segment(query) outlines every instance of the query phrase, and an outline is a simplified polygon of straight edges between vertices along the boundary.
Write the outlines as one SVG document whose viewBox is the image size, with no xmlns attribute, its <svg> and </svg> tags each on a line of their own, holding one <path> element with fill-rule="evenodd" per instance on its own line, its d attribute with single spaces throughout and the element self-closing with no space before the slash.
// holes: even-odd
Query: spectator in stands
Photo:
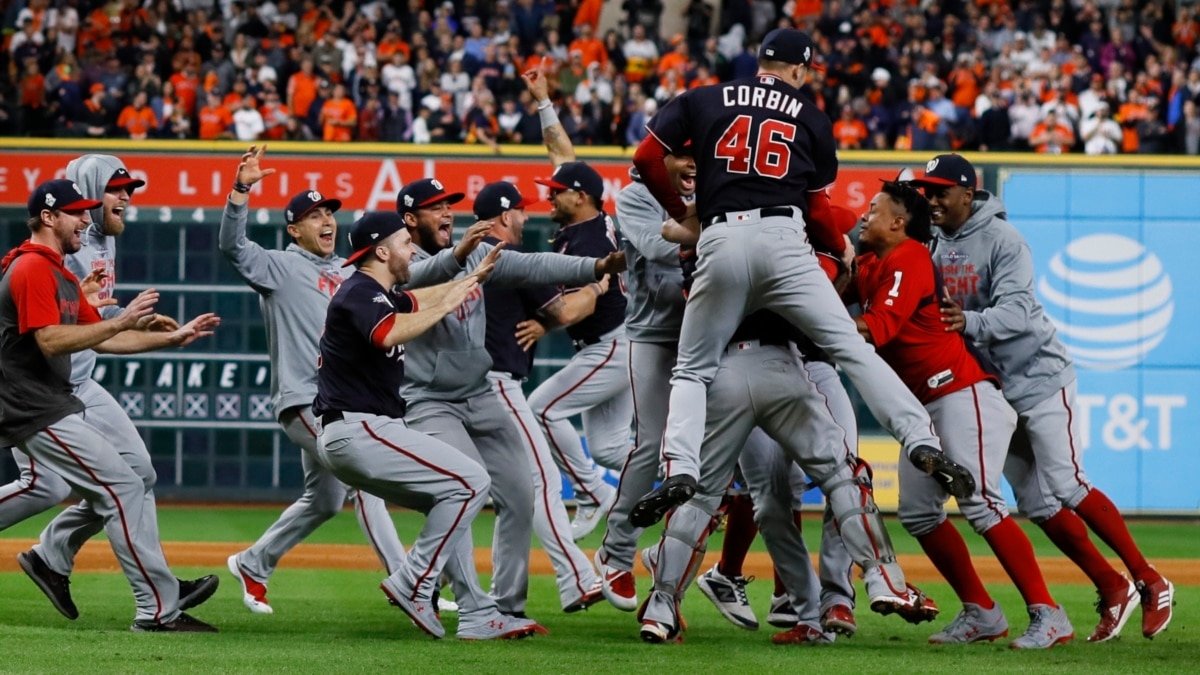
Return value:
<svg viewBox="0 0 1200 675">
<path fill-rule="evenodd" d="M 303 119 L 308 116 L 310 108 L 317 97 L 319 85 L 322 78 L 316 73 L 313 58 L 306 57 L 300 61 L 300 70 L 290 77 L 287 86 L 287 107 L 298 117 Z"/>
<path fill-rule="evenodd" d="M 1090 76 L 1088 88 L 1077 95 L 1079 113 L 1082 119 L 1086 120 L 1091 119 L 1097 110 L 1102 106 L 1109 106 L 1103 75 L 1097 73 Z"/>
<path fill-rule="evenodd" d="M 234 135 L 239 141 L 255 141 L 260 139 L 265 131 L 265 122 L 262 115 L 257 108 L 256 99 L 248 93 L 230 107 L 233 111 L 232 116 Z"/>
<path fill-rule="evenodd" d="M 123 109 L 117 120 L 117 127 L 123 130 L 133 140 L 145 140 L 159 125 L 159 121 L 153 110 L 148 105 L 148 97 L 146 91 L 139 91 L 133 97 L 132 102 Z"/>
<path fill-rule="evenodd" d="M 1008 99 L 998 88 L 991 86 L 990 92 L 984 95 L 990 99 L 989 104 L 978 116 L 978 132 L 979 150 L 984 151 L 1004 151 L 1012 149 L 1011 137 L 1012 133 L 1012 123 L 1008 110 Z"/>
<path fill-rule="evenodd" d="M 543 141 L 543 135 L 536 101 L 527 93 L 521 101 L 523 109 L 522 116 L 515 129 L 514 140 L 519 143 L 529 145 L 541 145 Z"/>
<path fill-rule="evenodd" d="M 414 144 L 427 144 L 433 142 L 435 129 L 440 132 L 433 118 L 434 111 L 423 104 L 419 109 L 417 117 L 413 120 L 412 124 L 411 139 Z"/>
<path fill-rule="evenodd" d="M 399 106 L 407 112 L 411 112 L 413 103 L 413 92 L 417 85 L 416 73 L 408 61 L 408 53 L 403 50 L 397 50 L 391 54 L 390 60 L 381 70 L 381 81 L 386 89 L 397 94 Z"/>
<path fill-rule="evenodd" d="M 1172 152 L 1179 154 L 1195 156 L 1200 154 L 1200 113 L 1197 108 L 1196 100 L 1188 99 L 1182 105 L 1182 114 L 1180 118 L 1172 129 Z"/>
<path fill-rule="evenodd" d="M 630 119 L 625 136 L 626 145 L 630 147 L 637 147 L 648 134 L 646 126 L 657 111 L 658 104 L 654 98 L 642 98 L 640 107 L 633 114 Z"/>
<path fill-rule="evenodd" d="M 1123 135 L 1121 126 L 1112 119 L 1108 103 L 1102 99 L 1095 107 L 1091 114 L 1080 124 L 1080 137 L 1084 144 L 1084 153 L 1090 155 L 1116 154 L 1120 151 Z"/>
<path fill-rule="evenodd" d="M 244 69 L 238 67 L 227 57 L 225 45 L 220 41 L 213 43 L 211 58 L 200 67 L 201 78 L 203 82 L 210 74 L 216 77 L 216 86 L 218 93 L 224 95 L 232 90 L 234 81 Z"/>
<path fill-rule="evenodd" d="M 602 66 L 609 62 L 608 53 L 603 43 L 594 36 L 594 28 L 587 22 L 577 26 L 579 33 L 578 37 L 570 43 L 569 48 L 570 53 L 578 51 L 581 55 L 583 67 L 591 66 L 594 62 L 598 66 Z"/>
<path fill-rule="evenodd" d="M 206 93 L 206 104 L 201 110 L 198 116 L 198 139 L 205 140 L 232 139 L 234 136 L 231 128 L 233 123 L 232 116 L 229 110 L 223 104 L 220 97 L 215 90 Z"/>
<path fill-rule="evenodd" d="M 646 35 L 646 29 L 640 24 L 634 24 L 632 31 L 632 37 L 623 43 L 622 51 L 626 60 L 625 77 L 631 83 L 640 83 L 655 74 L 659 56 L 658 48 Z"/>
<path fill-rule="evenodd" d="M 283 140 L 292 141 L 311 141 L 317 139 L 308 124 L 293 114 L 288 119 L 285 125 Z"/>
<path fill-rule="evenodd" d="M 1056 110 L 1050 110 L 1034 128 L 1028 141 L 1036 152 L 1050 154 L 1062 154 L 1070 152 L 1075 142 L 1075 136 L 1070 126 L 1060 121 Z"/>
<path fill-rule="evenodd" d="M 344 84 L 338 83 L 332 87 L 332 97 L 323 103 L 319 113 L 319 122 L 321 126 L 323 140 L 327 142 L 348 142 L 353 140 L 354 131 L 358 126 L 358 112 L 351 100 L 346 97 L 346 88 Z"/>
<path fill-rule="evenodd" d="M 1139 141 L 1137 130 L 1138 125 L 1148 114 L 1148 109 L 1140 91 L 1131 88 L 1127 93 L 1125 101 L 1119 108 L 1115 117 L 1123 129 L 1122 152 L 1127 153 L 1138 153 Z"/>
<path fill-rule="evenodd" d="M 833 135 L 840 149 L 863 149 L 866 145 L 869 136 L 867 128 L 864 122 L 856 116 L 852 103 L 842 104 L 840 117 L 833 125 Z"/>
<path fill-rule="evenodd" d="M 1012 124 L 1011 133 L 1013 150 L 1031 150 L 1030 138 L 1035 128 L 1042 118 L 1041 110 L 1032 91 L 1025 89 L 1019 89 L 1013 102 L 1010 106 L 1008 112 Z"/>
<path fill-rule="evenodd" d="M 1160 107 L 1160 99 L 1156 97 L 1147 97 L 1146 102 L 1146 115 L 1138 121 L 1136 128 L 1138 139 L 1138 153 L 1145 154 L 1166 154 L 1170 147 L 1170 133 L 1162 118 Z"/>
</svg>

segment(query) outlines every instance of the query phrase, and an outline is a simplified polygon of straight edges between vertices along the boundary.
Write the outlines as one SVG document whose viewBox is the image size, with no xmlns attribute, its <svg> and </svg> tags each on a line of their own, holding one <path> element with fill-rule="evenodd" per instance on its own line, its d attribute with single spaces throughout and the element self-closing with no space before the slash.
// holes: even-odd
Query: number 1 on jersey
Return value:
<svg viewBox="0 0 1200 675">
<path fill-rule="evenodd" d="M 716 158 L 725 160 L 727 172 L 741 174 L 750 174 L 751 164 L 756 174 L 778 179 L 787 175 L 790 162 L 791 149 L 787 144 L 796 138 L 796 125 L 776 119 L 767 119 L 757 128 L 757 140 L 751 146 L 750 139 L 754 134 L 753 119 L 750 115 L 739 115 L 730 124 L 717 142 L 714 153 Z"/>
</svg>

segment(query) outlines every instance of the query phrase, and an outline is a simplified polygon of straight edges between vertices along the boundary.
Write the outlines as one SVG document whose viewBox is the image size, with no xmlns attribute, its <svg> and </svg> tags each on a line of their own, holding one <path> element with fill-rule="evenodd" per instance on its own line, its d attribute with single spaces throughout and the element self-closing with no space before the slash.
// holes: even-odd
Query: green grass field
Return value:
<svg viewBox="0 0 1200 675">
<path fill-rule="evenodd" d="M 682 607 L 690 627 L 683 645 L 645 645 L 638 640 L 635 617 L 602 604 L 576 616 L 561 614 L 552 577 L 532 578 L 529 610 L 552 634 L 514 643 L 460 643 L 452 639 L 436 642 L 419 632 L 378 592 L 379 572 L 288 569 L 286 560 L 269 585 L 274 616 L 252 615 L 241 606 L 239 589 L 224 570 L 178 568 L 181 577 L 220 572 L 223 588 L 194 614 L 221 627 L 219 635 L 161 635 L 129 633 L 133 604 L 126 581 L 118 574 L 75 574 L 72 589 L 83 616 L 73 623 L 61 617 L 21 572 L 0 573 L 3 594 L 0 603 L 0 672 L 176 673 L 241 672 L 381 672 L 398 669 L 411 672 L 666 673 L 756 673 L 803 669 L 808 672 L 1169 673 L 1195 672 L 1200 658 L 1200 607 L 1195 586 L 1180 586 L 1172 626 L 1152 642 L 1141 638 L 1136 612 L 1120 641 L 1092 646 L 1083 640 L 1096 621 L 1093 590 L 1084 585 L 1056 585 L 1052 589 L 1076 625 L 1077 641 L 1047 652 L 1020 653 L 1007 649 L 1007 642 L 953 648 L 928 646 L 924 640 L 944 622 L 911 626 L 895 618 L 858 611 L 859 635 L 824 648 L 776 647 L 768 639 L 775 629 L 746 632 L 730 626 L 698 592 L 691 592 Z M 165 507 L 160 510 L 161 530 L 170 541 L 250 542 L 273 520 L 278 509 L 192 509 Z M 1149 558 L 1200 558 L 1200 523 L 1136 520 L 1130 526 Z M 351 514 L 345 512 L 309 539 L 314 543 L 363 543 Z M 990 587 L 1007 612 L 1015 637 L 1026 625 L 1019 596 L 1008 586 Z M 947 585 L 926 582 L 921 586 L 941 603 L 946 621 L 956 609 Z M 764 616 L 772 587 L 768 579 L 750 584 L 751 601 Z M 5 538 L 35 538 L 46 518 L 39 517 L 0 534 Z M 410 513 L 395 514 L 401 537 L 410 542 L 420 521 Z M 900 552 L 920 552 L 914 541 L 894 528 L 893 535 Z M 483 546 L 490 541 L 490 516 L 476 524 L 476 540 Z M 1056 555 L 1041 533 L 1030 531 L 1039 555 Z M 980 538 L 966 536 L 975 553 L 987 553 Z M 639 570 L 639 592 L 644 594 L 649 579 Z M 582 543 L 586 549 L 599 544 L 598 533 Z M 447 629 L 453 632 L 454 618 L 446 615 Z M 720 547 L 719 534 L 709 544 Z"/>
</svg>

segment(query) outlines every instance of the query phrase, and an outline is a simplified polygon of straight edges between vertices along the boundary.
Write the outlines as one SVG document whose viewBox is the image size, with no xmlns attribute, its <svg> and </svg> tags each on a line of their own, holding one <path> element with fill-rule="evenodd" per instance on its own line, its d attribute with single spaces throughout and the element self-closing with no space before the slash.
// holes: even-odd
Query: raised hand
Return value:
<svg viewBox="0 0 1200 675">
<path fill-rule="evenodd" d="M 468 275 L 457 281 L 450 284 L 441 300 L 441 305 L 448 313 L 456 309 L 463 304 L 469 295 L 478 288 L 479 282 L 477 276 L 473 275 Z"/>
<path fill-rule="evenodd" d="M 177 330 L 179 326 L 178 322 L 171 317 L 154 313 L 139 320 L 137 327 L 138 330 L 154 332 L 171 332 Z"/>
<path fill-rule="evenodd" d="M 212 335 L 214 330 L 220 323 L 220 318 L 213 313 L 206 313 L 196 317 L 189 322 L 171 332 L 170 339 L 172 344 L 181 347 L 186 346 L 198 339 Z"/>
<path fill-rule="evenodd" d="M 128 304 L 116 318 L 126 330 L 136 328 L 143 317 L 153 315 L 155 305 L 159 299 L 160 295 L 155 289 L 147 289 L 136 296 L 133 301 Z"/>
<path fill-rule="evenodd" d="M 252 145 L 242 156 L 236 175 L 237 182 L 247 185 L 252 185 L 275 173 L 276 169 L 262 169 L 261 160 L 266 151 L 267 145 L 257 146 Z"/>
<path fill-rule="evenodd" d="M 118 300 L 111 297 L 107 299 L 100 299 L 99 295 L 104 289 L 103 281 L 107 276 L 107 272 L 103 269 L 95 269 L 80 282 L 80 286 L 87 302 L 95 308 L 116 305 Z"/>
<path fill-rule="evenodd" d="M 543 66 L 540 62 L 538 67 L 524 72 L 521 76 L 535 101 L 540 103 L 549 99 L 549 87 L 543 71 Z"/>
<path fill-rule="evenodd" d="M 481 221 L 469 227 L 465 235 L 455 247 L 454 256 L 460 265 L 464 265 L 468 257 L 487 236 L 491 229 L 491 225 L 486 221 Z"/>
</svg>

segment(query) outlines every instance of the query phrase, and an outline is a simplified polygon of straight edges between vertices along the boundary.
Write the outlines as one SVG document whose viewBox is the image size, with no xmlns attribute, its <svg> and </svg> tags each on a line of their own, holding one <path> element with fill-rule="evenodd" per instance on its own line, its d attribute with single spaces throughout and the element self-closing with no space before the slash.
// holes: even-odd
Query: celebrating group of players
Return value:
<svg viewBox="0 0 1200 675">
<path fill-rule="evenodd" d="M 861 218 L 828 202 L 838 165 L 829 120 L 801 92 L 816 50 L 806 33 L 780 28 L 763 39 L 755 77 L 688 91 L 653 117 L 626 187 L 615 197 L 618 229 L 603 208 L 604 184 L 594 169 L 576 159 L 537 71 L 524 75 L 538 106 L 554 173 L 544 180 L 558 231 L 550 254 L 520 251 L 529 198 L 503 180 L 485 186 L 473 202 L 477 223 L 455 244 L 452 206 L 463 198 L 432 177 L 410 182 L 397 195 L 395 211 L 368 212 L 351 225 L 349 258 L 335 254 L 339 201 L 309 190 L 293 197 L 285 210 L 289 247 L 268 251 L 245 237 L 250 191 L 273 173 L 260 146 L 242 154 L 221 221 L 219 248 L 261 299 L 271 354 L 273 408 L 284 433 L 303 449 L 305 492 L 252 546 L 227 559 L 250 611 L 268 615 L 267 582 L 285 553 L 352 501 L 362 529 L 388 573 L 380 588 L 421 630 L 442 638 L 441 612 L 458 611 L 458 639 L 513 639 L 547 631 L 526 615 L 531 538 L 536 533 L 554 565 L 562 610 L 571 614 L 603 601 L 636 614 L 644 641 L 676 642 L 684 629 L 679 602 L 692 581 L 735 626 L 758 629 L 739 567 L 757 527 L 777 569 L 768 623 L 788 629 L 771 638 L 777 644 L 824 644 L 857 631 L 852 567 L 859 567 L 871 610 L 917 623 L 938 617 L 937 604 L 905 579 L 872 495 L 870 466 L 858 458 L 854 410 L 834 366 L 841 367 L 884 427 L 902 443 L 899 519 L 954 590 L 963 607 L 931 643 L 993 641 L 1009 634 L 1008 620 L 975 573 L 966 545 L 943 508 L 949 496 L 993 550 L 1025 601 L 1030 623 L 1013 648 L 1048 648 L 1072 639 L 1075 630 L 1043 579 L 1028 538 L 1008 514 L 999 478 L 1010 480 L 1020 507 L 1097 585 L 1100 620 L 1089 641 L 1114 639 L 1140 604 L 1144 636 L 1158 635 L 1170 622 L 1174 588 L 1143 558 L 1111 500 L 1089 484 L 1080 465 L 1073 365 L 1033 294 L 1030 253 L 996 197 L 977 187 L 977 171 L 960 155 L 938 155 L 921 172 L 884 183 Z M 185 613 L 215 593 L 217 578 L 177 581 L 163 559 L 155 516 L 153 467 L 136 429 L 110 395 L 90 379 L 95 352 L 129 353 L 191 343 L 219 325 L 210 313 L 182 325 L 154 313 L 153 289 L 119 309 L 112 298 L 113 258 L 125 208 L 140 182 L 114 157 L 87 154 L 68 165 L 67 178 L 39 185 L 29 200 L 31 238 L 0 261 L 0 439 L 12 446 L 23 476 L 0 490 L 0 530 L 63 501 L 73 491 L 83 499 L 56 517 L 19 563 L 64 616 L 79 616 L 68 589 L 74 554 L 103 527 L 138 599 L 134 630 L 216 631 Z M 563 326 L 577 351 L 568 364 L 525 398 L 535 340 Z M 827 498 L 819 568 L 814 570 L 798 527 L 799 497 L 811 481 Z M 489 498 L 497 511 L 491 589 L 483 590 L 476 573 L 469 527 Z M 666 517 L 662 539 L 641 551 L 654 586 L 640 603 L 632 574 L 642 529 Z M 388 517 L 388 502 L 425 513 L 425 526 L 406 551 Z M 721 563 L 702 571 L 707 539 L 725 509 L 730 517 Z M 592 459 L 621 473 L 616 490 L 602 480 L 569 420 L 580 414 Z M 1119 554 L 1130 576 L 1115 571 L 1089 540 L 1089 528 Z M 590 558 L 576 544 L 606 517 L 601 548 Z M 562 474 L 572 482 L 579 504 L 571 522 L 558 491 Z M 847 234 L 861 224 L 857 257 Z M 447 583 L 456 602 L 439 597 Z"/>
</svg>

